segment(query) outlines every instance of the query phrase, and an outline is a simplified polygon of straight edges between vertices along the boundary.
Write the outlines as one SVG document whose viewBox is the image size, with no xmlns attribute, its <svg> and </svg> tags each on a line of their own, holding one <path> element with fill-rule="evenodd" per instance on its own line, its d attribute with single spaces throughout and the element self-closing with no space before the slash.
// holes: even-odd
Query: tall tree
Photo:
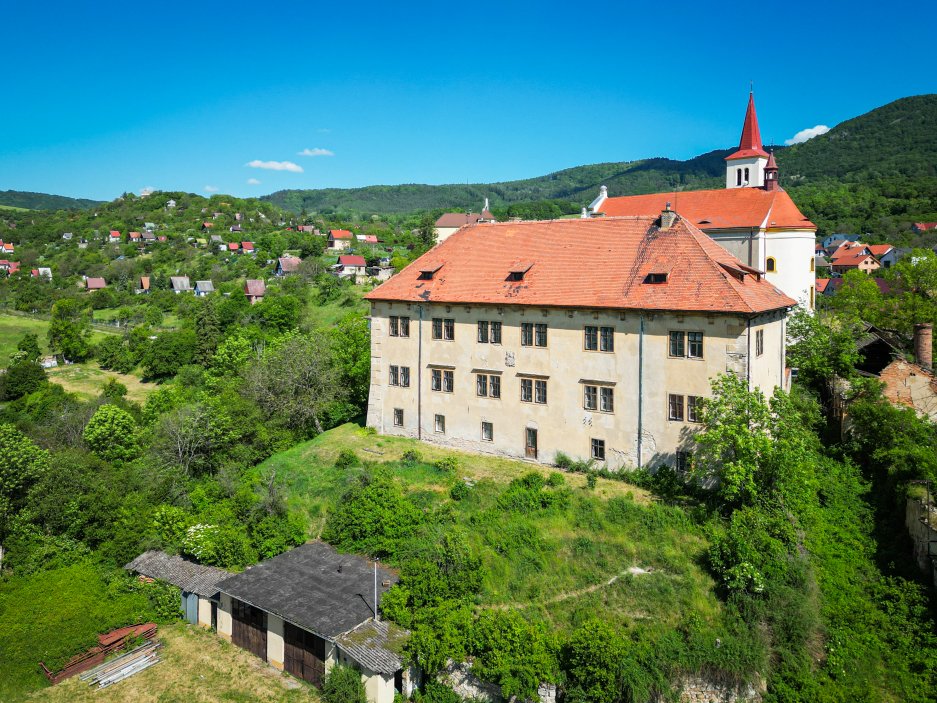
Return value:
<svg viewBox="0 0 937 703">
<path fill-rule="evenodd" d="M 208 366 L 218 346 L 221 336 L 220 324 L 213 297 L 209 297 L 204 299 L 196 312 L 195 318 L 196 340 L 196 346 L 193 360 L 204 367 Z"/>
<path fill-rule="evenodd" d="M 21 508 L 26 498 L 28 488 L 48 466 L 48 453 L 40 449 L 27 437 L 10 424 L 1 424 L 0 429 L 0 568 L 3 560 L 3 545 L 7 536 L 11 520 Z"/>
<path fill-rule="evenodd" d="M 82 361 L 90 357 L 92 350 L 90 340 L 90 318 L 81 302 L 77 300 L 65 298 L 57 301 L 52 307 L 51 321 L 48 332 L 48 339 L 50 348 L 61 353 L 65 358 L 71 361 Z"/>
</svg>

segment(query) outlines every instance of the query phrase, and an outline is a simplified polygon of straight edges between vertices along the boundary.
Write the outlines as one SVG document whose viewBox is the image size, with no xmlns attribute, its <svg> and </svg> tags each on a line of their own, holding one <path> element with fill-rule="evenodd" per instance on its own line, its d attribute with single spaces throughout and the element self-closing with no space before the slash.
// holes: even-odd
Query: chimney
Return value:
<svg viewBox="0 0 937 703">
<path fill-rule="evenodd" d="M 918 323 L 914 325 L 914 354 L 916 363 L 929 369 L 932 368 L 933 362 L 932 350 L 933 338 L 933 325 L 930 323 Z"/>
<path fill-rule="evenodd" d="M 678 215 L 671 209 L 671 203 L 667 202 L 664 210 L 662 211 L 660 221 L 661 221 L 660 228 L 663 229 L 670 229 L 673 225 Z"/>
<path fill-rule="evenodd" d="M 580 214 L 581 219 L 588 219 L 589 217 L 588 211 L 586 207 L 583 207 L 581 211 L 581 216 Z"/>
</svg>

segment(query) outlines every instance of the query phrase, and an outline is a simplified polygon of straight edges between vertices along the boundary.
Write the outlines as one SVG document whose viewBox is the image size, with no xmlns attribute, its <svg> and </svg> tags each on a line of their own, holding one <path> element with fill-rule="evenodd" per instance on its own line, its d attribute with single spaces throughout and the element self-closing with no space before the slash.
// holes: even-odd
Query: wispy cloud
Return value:
<svg viewBox="0 0 937 703">
<path fill-rule="evenodd" d="M 304 171 L 302 167 L 295 163 L 288 161 L 270 161 L 254 160 L 247 163 L 246 166 L 259 169 L 279 171 L 285 171 L 297 173 L 301 173 Z"/>
<path fill-rule="evenodd" d="M 303 156 L 311 157 L 326 156 L 334 156 L 334 152 L 330 150 L 322 148 L 306 148 L 298 153 L 298 155 Z"/>
<path fill-rule="evenodd" d="M 802 130 L 795 134 L 792 138 L 785 140 L 785 145 L 793 145 L 802 143 L 812 138 L 826 133 L 830 131 L 829 127 L 825 125 L 816 125 L 816 126 Z"/>
<path fill-rule="evenodd" d="M 332 130 L 329 128 L 318 128 L 316 131 L 319 133 L 331 133 Z"/>
<path fill-rule="evenodd" d="M 214 193 L 219 191 L 219 188 L 215 186 L 211 185 L 207 185 L 204 187 L 204 191 L 210 193 Z"/>
<path fill-rule="evenodd" d="M 143 195 L 148 195 L 152 194 L 156 190 L 154 187 L 150 186 L 145 186 L 140 189 L 140 194 Z"/>
<path fill-rule="evenodd" d="M 246 181 L 248 185 L 260 185 L 261 181 L 255 178 L 250 178 Z"/>
</svg>

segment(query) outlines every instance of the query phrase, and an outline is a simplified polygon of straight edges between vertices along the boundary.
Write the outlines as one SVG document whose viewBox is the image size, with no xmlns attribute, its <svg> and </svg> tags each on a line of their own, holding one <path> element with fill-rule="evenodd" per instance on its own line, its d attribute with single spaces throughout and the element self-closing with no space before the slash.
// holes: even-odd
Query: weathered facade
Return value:
<svg viewBox="0 0 937 703">
<path fill-rule="evenodd" d="M 671 211 L 659 218 L 616 218 L 480 225 L 465 228 L 370 294 L 372 354 L 368 425 L 383 433 L 407 436 L 454 447 L 552 463 L 560 451 L 573 458 L 592 459 L 611 469 L 683 463 L 698 425 L 697 401 L 709 395 L 711 378 L 732 371 L 767 393 L 786 385 L 784 357 L 786 314 L 794 302 Z M 587 267 L 578 267 L 584 250 L 594 262 Z"/>
</svg>

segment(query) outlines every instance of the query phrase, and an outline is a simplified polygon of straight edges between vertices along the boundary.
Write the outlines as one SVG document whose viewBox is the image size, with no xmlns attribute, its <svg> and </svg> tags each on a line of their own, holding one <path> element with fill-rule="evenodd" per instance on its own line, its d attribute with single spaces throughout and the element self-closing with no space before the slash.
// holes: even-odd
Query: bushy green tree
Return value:
<svg viewBox="0 0 937 703">
<path fill-rule="evenodd" d="M 331 331 L 335 358 L 341 373 L 341 382 L 348 389 L 350 402 L 362 412 L 366 409 L 370 384 L 370 332 L 367 319 L 360 315 L 350 314 L 340 320 Z"/>
<path fill-rule="evenodd" d="M 367 703 L 366 693 L 359 671 L 349 666 L 335 664 L 327 674 L 323 683 L 322 694 L 326 703 Z"/>
<path fill-rule="evenodd" d="M 2 565 L 3 545 L 9 528 L 10 522 L 23 505 L 30 485 L 39 478 L 48 467 L 48 453 L 37 446 L 27 437 L 10 424 L 0 424 L 0 565 Z"/>
<path fill-rule="evenodd" d="M 187 330 L 173 332 L 162 332 L 151 343 L 143 359 L 143 366 L 145 374 L 148 379 L 165 379 L 174 376 L 180 368 L 191 363 L 196 349 L 196 336 L 194 332 Z"/>
<path fill-rule="evenodd" d="M 221 330 L 220 323 L 215 305 L 214 297 L 208 297 L 202 300 L 196 312 L 195 319 L 196 344 L 193 358 L 194 362 L 207 368 L 221 340 Z"/>
<path fill-rule="evenodd" d="M 90 339 L 90 318 L 81 303 L 74 299 L 65 298 L 58 301 L 53 305 L 51 319 L 48 332 L 48 341 L 51 349 L 62 354 L 68 361 L 82 361 L 90 357 L 92 350 Z"/>
<path fill-rule="evenodd" d="M 115 405 L 107 404 L 101 406 L 93 415 L 86 426 L 83 435 L 84 440 L 90 449 L 97 455 L 106 460 L 127 460 L 133 458 L 137 451 L 136 424 L 131 414 Z"/>
</svg>

